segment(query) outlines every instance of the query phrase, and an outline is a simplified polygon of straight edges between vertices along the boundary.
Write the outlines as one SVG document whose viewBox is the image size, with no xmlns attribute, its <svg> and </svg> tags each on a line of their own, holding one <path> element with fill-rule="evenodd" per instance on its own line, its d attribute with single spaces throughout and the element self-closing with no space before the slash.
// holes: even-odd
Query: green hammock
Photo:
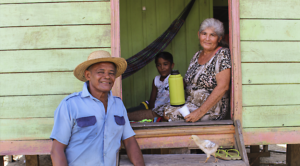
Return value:
<svg viewBox="0 0 300 166">
<path fill-rule="evenodd" d="M 126 70 L 122 75 L 122 79 L 126 78 L 133 74 L 145 66 L 149 63 L 154 59 L 156 54 L 164 50 L 176 35 L 184 23 L 195 1 L 196 0 L 191 0 L 190 2 L 181 13 L 172 23 L 165 32 L 149 45 L 144 49 L 139 52 L 135 55 L 127 59 L 126 59 L 128 66 Z"/>
</svg>

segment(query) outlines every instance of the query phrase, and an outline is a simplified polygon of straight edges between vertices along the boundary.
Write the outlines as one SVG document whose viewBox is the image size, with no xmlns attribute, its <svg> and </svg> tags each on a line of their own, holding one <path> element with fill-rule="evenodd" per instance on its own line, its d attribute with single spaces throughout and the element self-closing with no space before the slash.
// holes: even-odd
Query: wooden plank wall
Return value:
<svg viewBox="0 0 300 166">
<path fill-rule="evenodd" d="M 175 18 L 177 18 L 184 8 L 191 0 L 122 0 L 120 3 L 120 17 L 121 21 L 120 25 L 121 29 L 121 57 L 128 58 L 137 53 L 147 46 L 164 32 Z M 173 54 L 175 64 L 174 69 L 178 69 L 183 77 L 192 57 L 200 48 L 197 33 L 201 22 L 205 19 L 213 16 L 213 0 L 196 0 L 196 1 L 185 23 L 177 35 L 165 50 Z M 124 103 L 127 108 L 138 105 L 141 101 L 149 100 L 154 77 L 158 74 L 154 61 L 153 61 L 145 67 L 133 75 L 123 80 L 122 84 L 123 88 L 123 99 Z"/>
<path fill-rule="evenodd" d="M 300 5 L 300 1 L 296 0 L 259 0 L 255 1 L 251 0 L 240 0 L 240 33 L 241 45 L 243 108 L 243 125 L 246 144 L 261 144 L 284 143 L 300 143 L 300 137 L 297 131 L 299 131 L 300 121 L 299 115 L 300 109 L 300 97 L 299 93 L 300 87 L 300 56 L 299 58 L 300 35 L 299 31 L 300 25 L 300 20 L 298 6 Z M 279 136 L 284 134 L 284 137 Z"/>
<path fill-rule="evenodd" d="M 103 49 L 110 52 L 111 48 L 111 13 L 109 0 L 0 0 L 0 7 L 0 89 L 0 141 L 13 140 L 26 140 L 49 139 L 53 123 L 53 115 L 56 108 L 64 97 L 68 94 L 82 90 L 83 82 L 77 80 L 73 75 L 73 69 L 80 63 L 85 60 L 90 53 L 95 50 Z"/>
</svg>

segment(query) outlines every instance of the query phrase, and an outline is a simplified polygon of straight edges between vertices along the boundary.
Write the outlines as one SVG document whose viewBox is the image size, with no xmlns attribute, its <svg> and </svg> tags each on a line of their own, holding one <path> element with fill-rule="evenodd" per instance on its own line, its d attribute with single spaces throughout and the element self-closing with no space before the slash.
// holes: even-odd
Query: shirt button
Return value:
<svg viewBox="0 0 300 166">
<path fill-rule="evenodd" d="M 103 137 L 106 139 L 106 136 Z"/>
<path fill-rule="evenodd" d="M 105 152 L 103 155 L 105 156 Z"/>
</svg>

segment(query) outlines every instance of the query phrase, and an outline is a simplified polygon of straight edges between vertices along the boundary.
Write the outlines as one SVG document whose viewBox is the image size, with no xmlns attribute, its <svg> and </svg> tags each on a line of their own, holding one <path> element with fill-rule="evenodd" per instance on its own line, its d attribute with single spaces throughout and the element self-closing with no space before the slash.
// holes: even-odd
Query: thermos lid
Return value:
<svg viewBox="0 0 300 166">
<path fill-rule="evenodd" d="M 171 75 L 176 75 L 180 74 L 178 70 L 172 70 Z"/>
</svg>

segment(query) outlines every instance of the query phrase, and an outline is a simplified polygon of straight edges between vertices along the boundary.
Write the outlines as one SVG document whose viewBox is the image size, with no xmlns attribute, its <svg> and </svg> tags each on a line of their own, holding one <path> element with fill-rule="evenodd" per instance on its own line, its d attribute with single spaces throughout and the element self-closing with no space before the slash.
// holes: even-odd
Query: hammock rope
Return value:
<svg viewBox="0 0 300 166">
<path fill-rule="evenodd" d="M 172 40 L 176 35 L 184 23 L 195 1 L 196 0 L 191 0 L 189 3 L 180 14 L 172 23 L 165 32 L 145 48 L 133 56 L 127 59 L 126 60 L 128 65 L 126 70 L 122 75 L 122 79 L 126 78 L 133 74 L 144 67 L 154 59 L 156 54 L 162 51 L 169 45 Z"/>
</svg>

